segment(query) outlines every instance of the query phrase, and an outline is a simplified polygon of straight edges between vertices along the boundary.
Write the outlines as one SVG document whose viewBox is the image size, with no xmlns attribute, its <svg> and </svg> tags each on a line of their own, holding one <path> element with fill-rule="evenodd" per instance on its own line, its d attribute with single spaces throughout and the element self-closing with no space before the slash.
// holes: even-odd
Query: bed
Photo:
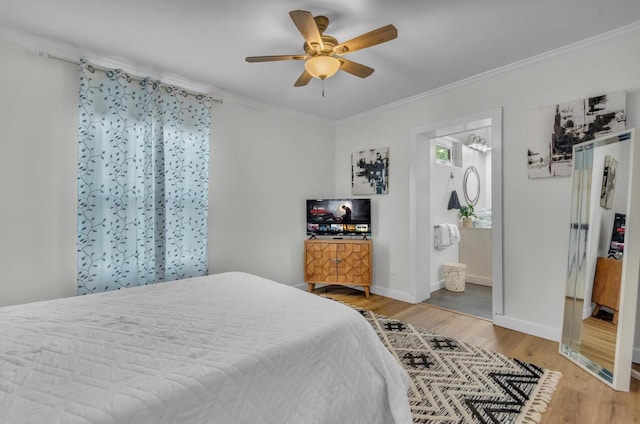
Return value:
<svg viewBox="0 0 640 424">
<path fill-rule="evenodd" d="M 412 423 L 407 396 L 408 379 L 403 369 L 382 344 L 371 327 L 359 313 L 337 302 L 250 274 L 233 272 L 90 295 L 0 308 L 0 423 L 108 423 L 112 424 L 291 423 Z"/>
</svg>

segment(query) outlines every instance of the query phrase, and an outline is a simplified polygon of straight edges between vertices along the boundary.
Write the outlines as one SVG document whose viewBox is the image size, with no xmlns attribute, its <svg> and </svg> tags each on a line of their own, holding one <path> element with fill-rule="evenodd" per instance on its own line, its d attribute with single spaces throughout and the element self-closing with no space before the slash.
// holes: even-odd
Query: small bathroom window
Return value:
<svg viewBox="0 0 640 424">
<path fill-rule="evenodd" d="M 441 164 L 452 165 L 453 161 L 452 148 L 449 146 L 447 146 L 435 143 L 435 150 L 436 162 Z"/>
</svg>

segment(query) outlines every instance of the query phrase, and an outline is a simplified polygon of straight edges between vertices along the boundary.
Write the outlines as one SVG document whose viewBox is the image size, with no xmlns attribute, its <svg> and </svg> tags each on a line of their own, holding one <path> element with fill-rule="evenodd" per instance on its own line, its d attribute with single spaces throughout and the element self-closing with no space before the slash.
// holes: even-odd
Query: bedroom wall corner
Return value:
<svg viewBox="0 0 640 424">
<path fill-rule="evenodd" d="M 208 254 L 209 274 L 230 271 L 244 271 L 294 286 L 303 283 L 304 242 L 306 234 L 305 200 L 309 198 L 332 197 L 335 178 L 334 155 L 335 128 L 333 123 L 307 120 L 225 99 L 223 104 L 214 106 L 212 117 L 209 203 Z"/>
<path fill-rule="evenodd" d="M 0 41 L 0 183 L 3 204 L 0 210 L 0 268 L 2 272 L 0 279 L 0 306 L 71 296 L 76 294 L 76 232 L 77 178 L 78 76 L 77 66 L 56 60 L 39 57 L 37 53 L 8 42 Z"/>
</svg>

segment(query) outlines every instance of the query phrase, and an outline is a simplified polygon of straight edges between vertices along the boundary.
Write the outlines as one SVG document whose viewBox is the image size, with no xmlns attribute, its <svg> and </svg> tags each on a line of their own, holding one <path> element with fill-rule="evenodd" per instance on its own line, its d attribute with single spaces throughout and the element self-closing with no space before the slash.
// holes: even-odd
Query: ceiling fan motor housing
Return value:
<svg viewBox="0 0 640 424">
<path fill-rule="evenodd" d="M 335 46 L 338 45 L 338 41 L 333 37 L 326 35 L 322 35 L 321 37 L 323 45 L 322 48 L 314 43 L 310 45 L 306 42 L 304 43 L 303 48 L 305 52 L 309 57 L 322 56 L 326 56 L 333 55 Z"/>
</svg>

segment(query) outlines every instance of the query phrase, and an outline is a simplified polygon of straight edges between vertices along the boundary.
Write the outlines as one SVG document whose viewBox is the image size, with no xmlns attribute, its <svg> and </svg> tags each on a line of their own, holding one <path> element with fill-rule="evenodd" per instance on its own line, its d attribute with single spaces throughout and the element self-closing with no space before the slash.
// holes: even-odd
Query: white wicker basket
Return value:
<svg viewBox="0 0 640 424">
<path fill-rule="evenodd" d="M 466 268 L 466 264 L 460 263 L 444 263 L 444 272 L 446 288 L 447 290 L 457 292 L 461 292 L 465 290 Z"/>
</svg>

